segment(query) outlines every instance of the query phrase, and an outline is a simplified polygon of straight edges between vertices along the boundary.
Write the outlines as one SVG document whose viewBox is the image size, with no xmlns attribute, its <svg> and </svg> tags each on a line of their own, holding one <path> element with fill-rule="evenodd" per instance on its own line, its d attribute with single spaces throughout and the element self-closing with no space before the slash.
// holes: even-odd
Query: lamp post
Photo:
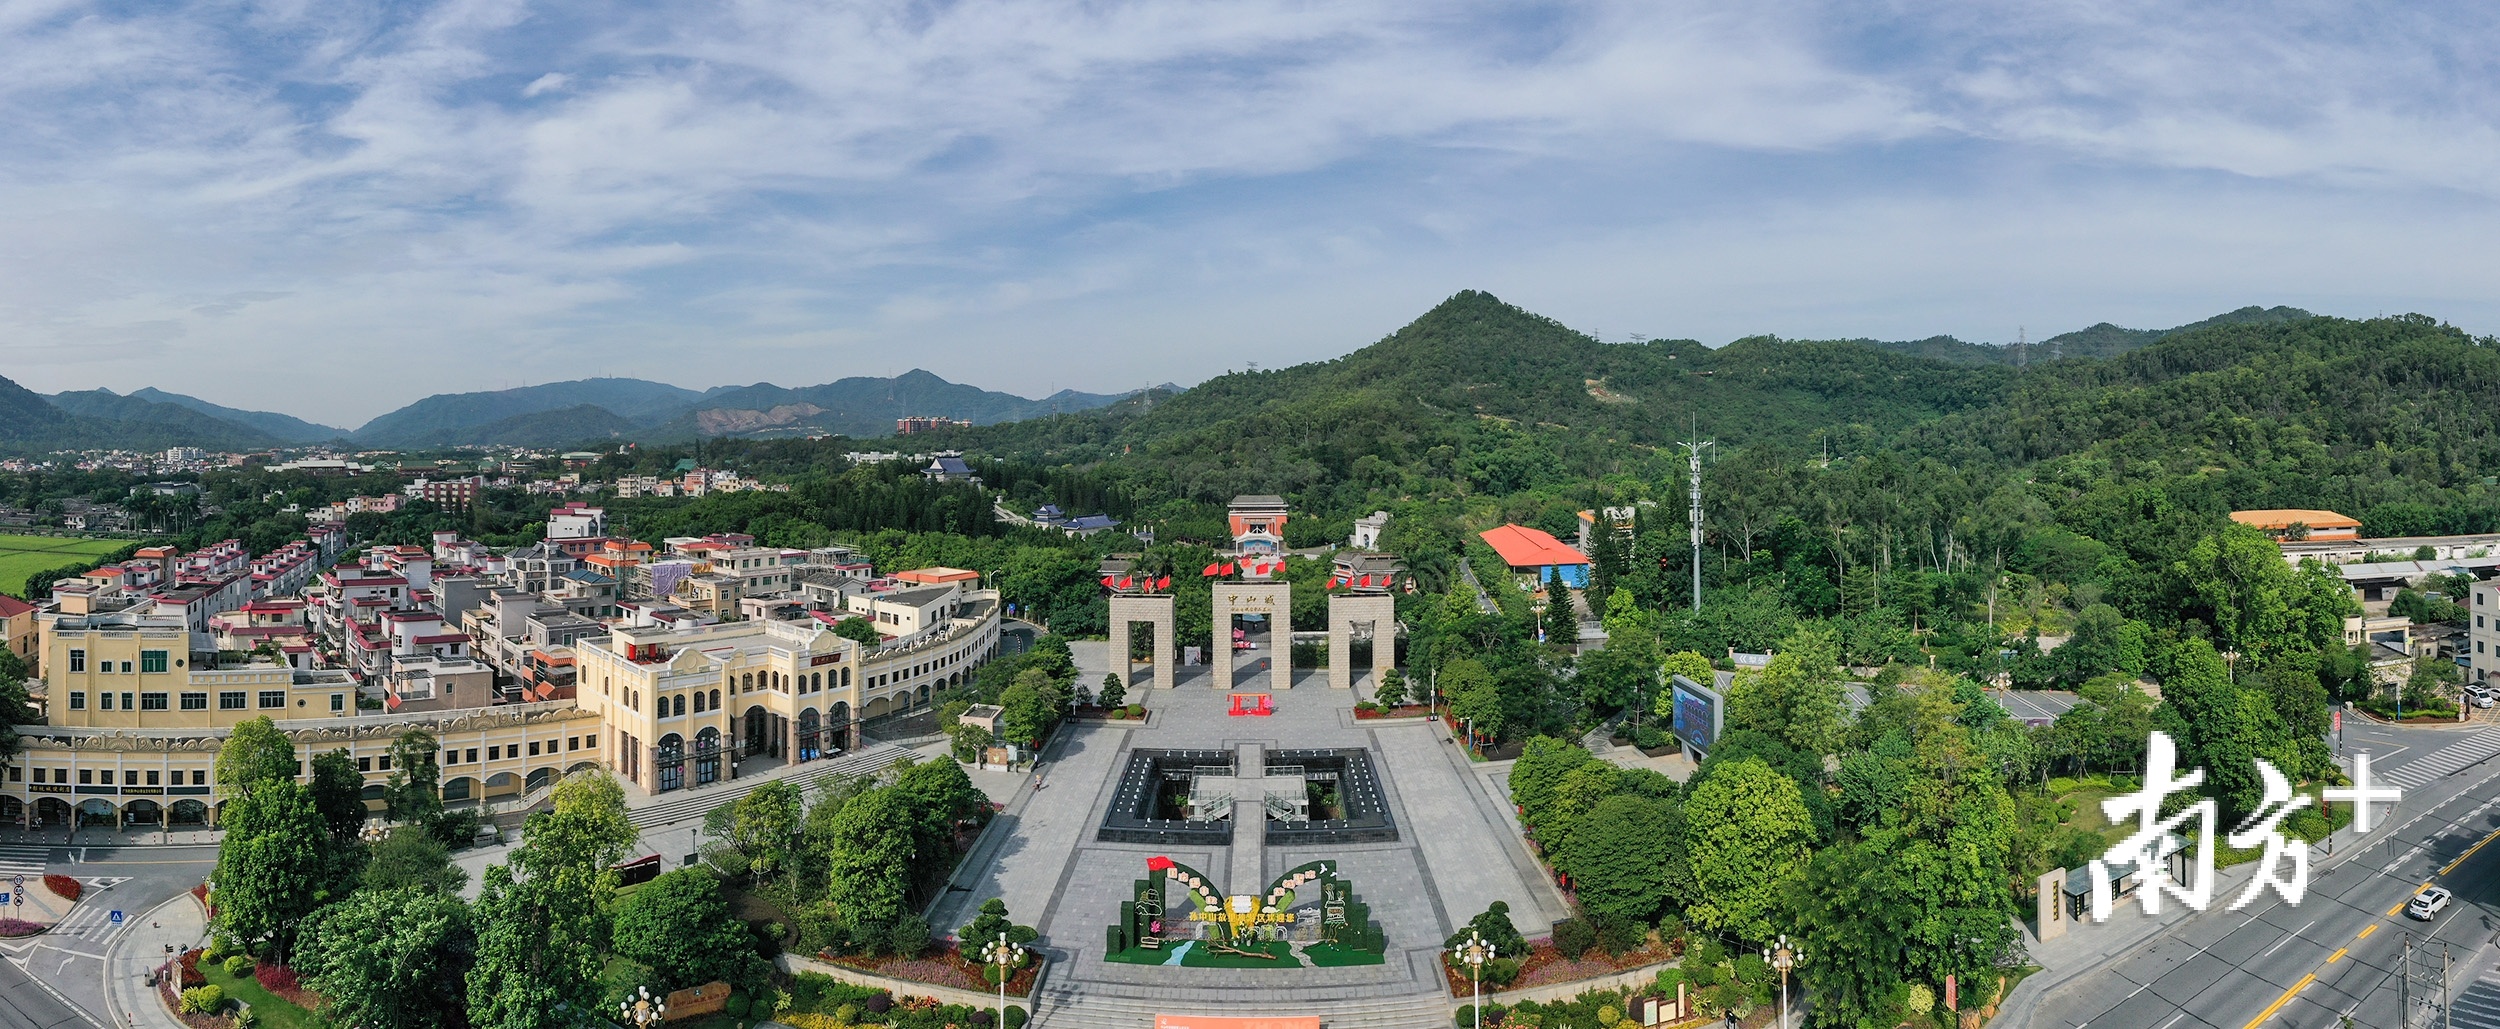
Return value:
<svg viewBox="0 0 2500 1029">
<path fill-rule="evenodd" d="M 1774 946 L 1763 949 L 1762 956 L 1780 975 L 1780 1029 L 1788 1029 L 1788 981 L 1791 970 L 1805 958 L 1800 948 L 1793 946 L 1785 934 L 1780 934 Z"/>
<path fill-rule="evenodd" d="M 985 963 L 998 965 L 999 969 L 999 1005 L 997 1026 L 1001 1029 L 1006 1029 L 1006 986 L 1014 968 L 1021 963 L 1025 955 L 1025 949 L 1009 940 L 1007 933 L 1002 930 L 995 940 L 984 945 L 983 956 Z"/>
<path fill-rule="evenodd" d="M 663 1020 L 666 1016 L 666 1008 L 661 998 L 653 997 L 646 987 L 637 987 L 636 994 L 620 1003 L 619 1023 L 642 1029 Z"/>
<path fill-rule="evenodd" d="M 1481 996 L 1481 973 L 1483 965 L 1497 954 L 1494 945 L 1482 939 L 1479 933 L 1471 928 L 1467 940 L 1461 943 L 1454 949 L 1459 959 L 1469 967 L 1473 991 L 1473 1003 L 1475 1029 L 1482 1029 Z"/>
</svg>

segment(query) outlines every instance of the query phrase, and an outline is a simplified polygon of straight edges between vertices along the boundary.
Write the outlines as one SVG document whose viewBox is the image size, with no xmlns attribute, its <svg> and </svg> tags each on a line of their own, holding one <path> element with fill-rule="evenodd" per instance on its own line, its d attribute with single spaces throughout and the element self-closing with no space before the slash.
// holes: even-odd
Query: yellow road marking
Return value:
<svg viewBox="0 0 2500 1029">
<path fill-rule="evenodd" d="M 2378 928 L 2380 923 L 2372 923 L 2364 928 L 2356 937 L 2356 939 L 2365 939 L 2370 935 Z"/>
<path fill-rule="evenodd" d="M 2444 875 L 2469 858 L 2485 846 L 2492 842 L 2494 838 L 2500 838 L 2500 830 L 2495 830 L 2457 858 L 2441 868 L 2439 874 Z"/>
<path fill-rule="evenodd" d="M 2243 1029 L 2256 1029 L 2274 1015 L 2300 991 L 2316 979 L 2315 974 L 2308 974 L 2296 983 L 2246 1025 Z"/>
<path fill-rule="evenodd" d="M 2340 948 L 2326 959 L 2326 964 L 2333 964 L 2348 953 L 2348 948 Z"/>
<path fill-rule="evenodd" d="M 2385 913 L 2385 917 L 2395 917 L 2403 907 L 2405 905 L 2402 902 L 2392 907 Z"/>
</svg>

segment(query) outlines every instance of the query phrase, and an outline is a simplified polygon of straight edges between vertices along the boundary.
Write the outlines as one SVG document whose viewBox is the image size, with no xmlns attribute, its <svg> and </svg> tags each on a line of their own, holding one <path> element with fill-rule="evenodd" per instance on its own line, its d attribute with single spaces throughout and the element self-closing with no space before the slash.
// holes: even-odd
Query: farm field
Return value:
<svg viewBox="0 0 2500 1029">
<path fill-rule="evenodd" d="M 47 570 L 80 563 L 111 554 L 132 544 L 126 540 L 0 534 L 0 592 L 22 597 L 26 581 L 30 576 Z"/>
</svg>

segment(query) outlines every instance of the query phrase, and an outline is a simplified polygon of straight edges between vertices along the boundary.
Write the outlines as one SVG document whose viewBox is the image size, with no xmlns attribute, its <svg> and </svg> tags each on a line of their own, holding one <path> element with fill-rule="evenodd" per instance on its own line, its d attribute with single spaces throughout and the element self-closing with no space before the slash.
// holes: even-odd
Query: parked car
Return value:
<svg viewBox="0 0 2500 1029">
<path fill-rule="evenodd" d="M 2452 898 L 2452 893 L 2447 889 L 2439 887 L 2429 887 L 2414 896 L 2405 908 L 2407 916 L 2418 920 L 2429 921 L 2447 906 Z"/>
</svg>

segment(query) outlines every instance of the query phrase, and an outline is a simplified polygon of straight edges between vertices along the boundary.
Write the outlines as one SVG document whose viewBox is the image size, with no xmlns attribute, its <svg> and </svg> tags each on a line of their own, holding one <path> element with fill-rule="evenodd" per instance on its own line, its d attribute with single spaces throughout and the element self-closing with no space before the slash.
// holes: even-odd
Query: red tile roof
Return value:
<svg viewBox="0 0 2500 1029">
<path fill-rule="evenodd" d="M 19 616 L 35 610 L 33 605 L 15 597 L 0 593 L 0 618 L 10 618 Z"/>
<path fill-rule="evenodd" d="M 1506 524 L 1479 534 L 1497 552 L 1507 565 L 1516 568 L 1530 568 L 1554 565 L 1581 565 L 1590 563 L 1589 558 L 1543 531 L 1513 524 Z"/>
</svg>

